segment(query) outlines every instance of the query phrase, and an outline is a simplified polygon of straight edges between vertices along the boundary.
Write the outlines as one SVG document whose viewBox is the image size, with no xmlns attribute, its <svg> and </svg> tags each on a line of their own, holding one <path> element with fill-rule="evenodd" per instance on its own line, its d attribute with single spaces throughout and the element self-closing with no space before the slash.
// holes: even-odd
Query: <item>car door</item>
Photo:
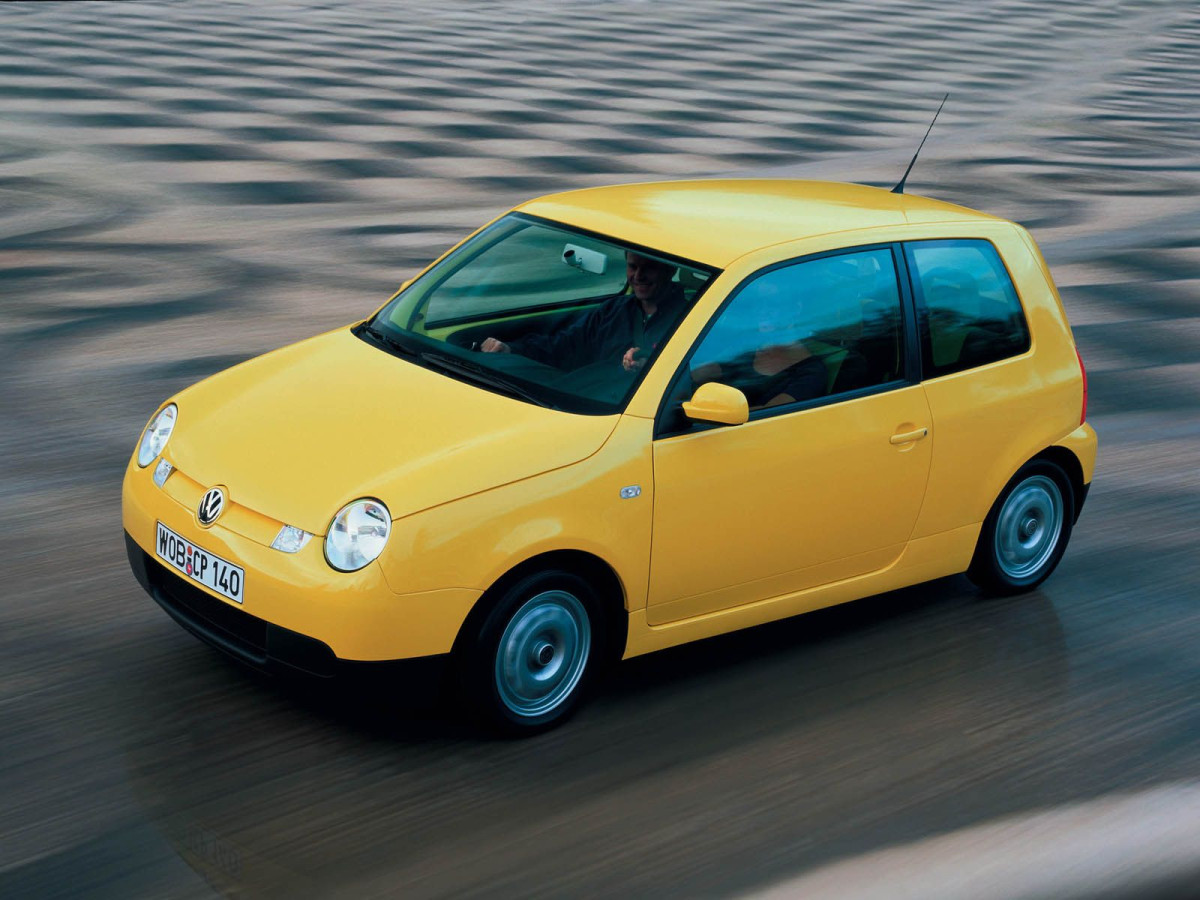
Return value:
<svg viewBox="0 0 1200 900">
<path fill-rule="evenodd" d="M 777 597 L 884 568 L 899 558 L 919 513 L 931 461 L 930 413 L 917 374 L 908 294 L 902 293 L 892 246 L 881 246 L 820 255 L 773 266 L 749 278 L 733 292 L 684 363 L 663 406 L 654 447 L 655 498 L 648 623 L 658 625 Z M 744 425 L 724 426 L 692 422 L 678 408 L 706 380 L 727 384 L 744 392 L 752 412 Z"/>
</svg>

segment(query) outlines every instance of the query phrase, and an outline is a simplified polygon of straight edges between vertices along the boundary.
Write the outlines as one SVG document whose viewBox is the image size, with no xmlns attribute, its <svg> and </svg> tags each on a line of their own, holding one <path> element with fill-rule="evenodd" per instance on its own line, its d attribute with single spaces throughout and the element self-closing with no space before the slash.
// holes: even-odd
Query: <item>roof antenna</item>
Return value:
<svg viewBox="0 0 1200 900">
<path fill-rule="evenodd" d="M 938 116 L 948 97 L 947 91 L 933 118 L 928 129 L 901 180 L 891 189 L 891 193 L 899 194 L 903 194 L 906 180 L 913 167 L 922 148 Z"/>
</svg>

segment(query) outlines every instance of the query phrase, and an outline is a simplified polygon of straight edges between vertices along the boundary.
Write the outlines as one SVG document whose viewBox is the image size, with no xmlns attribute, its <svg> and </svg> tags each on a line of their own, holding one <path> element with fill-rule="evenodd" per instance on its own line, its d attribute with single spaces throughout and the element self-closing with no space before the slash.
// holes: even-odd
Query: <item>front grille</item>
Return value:
<svg viewBox="0 0 1200 900">
<path fill-rule="evenodd" d="M 251 662 L 261 665 L 267 661 L 267 623 L 208 594 L 171 571 L 146 554 L 145 565 L 155 599 L 185 626 Z"/>
</svg>

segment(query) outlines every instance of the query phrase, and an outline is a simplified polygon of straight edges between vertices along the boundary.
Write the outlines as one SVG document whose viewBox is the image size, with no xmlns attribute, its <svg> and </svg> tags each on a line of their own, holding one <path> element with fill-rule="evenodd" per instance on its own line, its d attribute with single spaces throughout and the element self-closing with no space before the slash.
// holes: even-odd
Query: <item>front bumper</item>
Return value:
<svg viewBox="0 0 1200 900">
<path fill-rule="evenodd" d="M 194 513 L 205 488 L 177 470 L 160 490 L 152 481 L 152 466 L 141 470 L 131 461 L 123 483 L 122 512 L 131 566 L 147 592 L 190 632 L 260 668 L 277 659 L 290 658 L 301 670 L 320 674 L 330 668 L 329 660 L 377 662 L 448 654 L 480 591 L 461 588 L 398 594 L 391 589 L 376 562 L 355 573 L 337 573 L 325 563 L 319 536 L 296 555 L 270 549 L 269 542 L 281 524 L 254 512 L 236 508 L 236 493 L 221 519 L 209 529 L 200 527 Z M 234 604 L 162 566 L 155 555 L 156 522 L 245 569 L 244 605 Z"/>
<path fill-rule="evenodd" d="M 194 635 L 248 665 L 269 672 L 299 672 L 320 677 L 331 677 L 336 673 L 338 660 L 330 647 L 325 643 L 255 617 L 206 593 L 151 557 L 126 532 L 125 540 L 128 559 L 135 578 L 147 593 L 179 624 Z"/>
</svg>

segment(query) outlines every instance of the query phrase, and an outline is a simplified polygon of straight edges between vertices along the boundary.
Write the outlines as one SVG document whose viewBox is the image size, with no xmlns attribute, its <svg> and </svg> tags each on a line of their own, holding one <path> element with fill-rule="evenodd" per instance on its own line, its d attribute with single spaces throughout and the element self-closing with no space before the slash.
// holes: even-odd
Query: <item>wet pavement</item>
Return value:
<svg viewBox="0 0 1200 900">
<path fill-rule="evenodd" d="M 1200 69 L 1200 16 L 1189 2 L 1077 5 L 850 2 L 815 10 L 776 4 L 605 2 L 583 5 L 518 0 L 489 4 L 7 4 L 0 8 L 0 802 L 0 897 L 737 895 L 842 859 L 1038 811 L 1200 779 L 1200 540 Z M 523 742 L 483 740 L 431 705 L 431 687 L 413 682 L 318 691 L 247 674 L 179 629 L 138 589 L 125 563 L 119 512 L 120 475 L 142 425 L 163 396 L 234 362 L 360 317 L 446 245 L 523 198 L 553 190 L 619 181 L 716 175 L 789 175 L 890 184 L 899 177 L 944 90 L 952 96 L 909 181 L 909 190 L 1008 216 L 1032 228 L 1059 282 L 1091 380 L 1091 421 L 1102 437 L 1097 479 L 1062 566 L 1038 592 L 995 602 L 956 577 L 622 664 L 594 702 L 561 730 Z"/>
</svg>

